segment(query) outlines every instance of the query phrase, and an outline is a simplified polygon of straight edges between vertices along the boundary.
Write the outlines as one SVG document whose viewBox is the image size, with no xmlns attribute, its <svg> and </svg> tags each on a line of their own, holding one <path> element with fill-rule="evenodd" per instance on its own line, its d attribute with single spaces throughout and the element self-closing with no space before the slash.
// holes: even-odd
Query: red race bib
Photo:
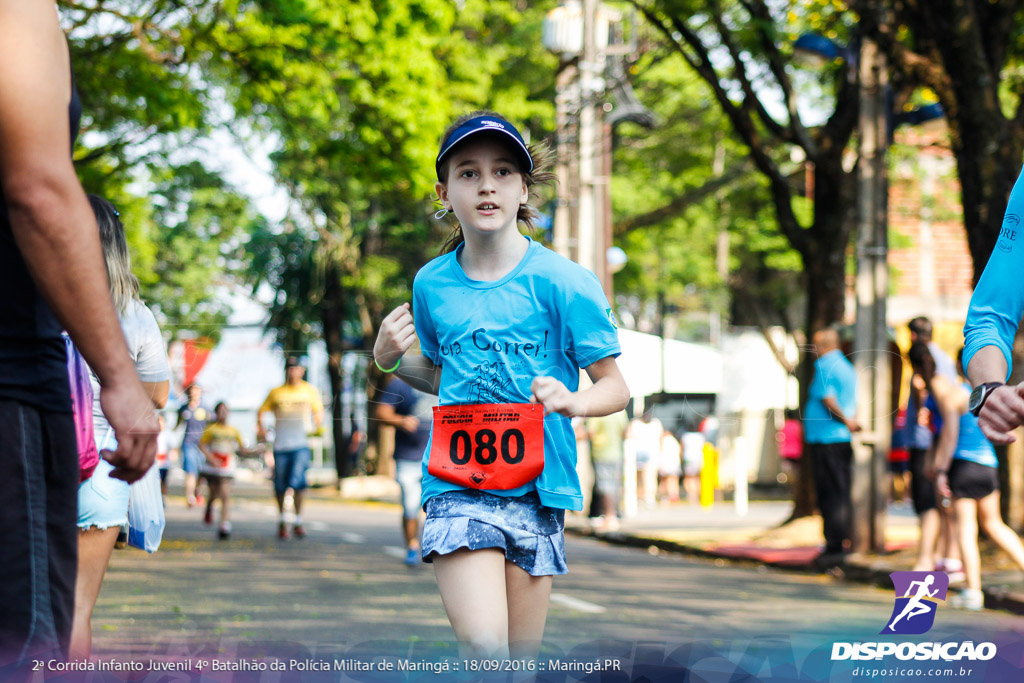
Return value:
<svg viewBox="0 0 1024 683">
<path fill-rule="evenodd" d="M 531 481 L 541 474 L 544 466 L 544 410 L 541 404 L 487 404 L 442 406 L 434 407 L 433 428 L 427 472 L 439 478 L 468 488 L 499 490 L 515 489 Z"/>
</svg>

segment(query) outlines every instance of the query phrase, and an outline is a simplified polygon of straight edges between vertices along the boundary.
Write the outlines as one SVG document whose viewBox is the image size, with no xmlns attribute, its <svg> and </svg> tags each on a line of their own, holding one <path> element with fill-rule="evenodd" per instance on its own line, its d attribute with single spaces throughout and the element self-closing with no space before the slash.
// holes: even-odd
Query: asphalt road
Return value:
<svg viewBox="0 0 1024 683">
<path fill-rule="evenodd" d="M 233 538 L 222 542 L 201 520 L 201 512 L 172 499 L 167 508 L 168 526 L 160 552 L 151 556 L 134 549 L 116 550 L 93 617 L 95 657 L 116 662 L 210 660 L 257 662 L 270 659 L 360 661 L 383 655 L 423 661 L 457 652 L 429 565 L 404 566 L 396 505 L 309 501 L 305 514 L 308 538 L 281 542 L 276 537 L 276 511 L 269 497 L 236 500 Z M 686 661 L 726 676 L 741 662 L 752 673 L 793 662 L 796 668 L 827 656 L 835 641 L 877 641 L 893 607 L 893 591 L 821 577 L 610 546 L 594 540 L 568 537 L 569 574 L 555 579 L 542 658 L 587 660 L 610 656 L 625 665 Z M 1024 619 L 1000 612 L 964 613 L 942 606 L 926 639 L 1024 642 Z M 289 674 L 264 673 L 253 680 L 289 680 Z M 635 680 L 634 676 L 617 677 L 607 670 L 602 680 Z M 296 673 L 296 680 L 320 680 Z M 339 680 L 336 672 L 323 679 Z"/>
</svg>

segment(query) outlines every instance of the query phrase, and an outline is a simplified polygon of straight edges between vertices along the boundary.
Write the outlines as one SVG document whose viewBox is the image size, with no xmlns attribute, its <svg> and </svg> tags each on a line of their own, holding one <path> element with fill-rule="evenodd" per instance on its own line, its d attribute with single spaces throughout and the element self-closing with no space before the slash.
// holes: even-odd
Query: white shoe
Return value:
<svg viewBox="0 0 1024 683">
<path fill-rule="evenodd" d="M 950 599 L 950 605 L 955 608 L 973 611 L 981 611 L 984 607 L 984 595 L 981 590 L 965 589 Z"/>
</svg>

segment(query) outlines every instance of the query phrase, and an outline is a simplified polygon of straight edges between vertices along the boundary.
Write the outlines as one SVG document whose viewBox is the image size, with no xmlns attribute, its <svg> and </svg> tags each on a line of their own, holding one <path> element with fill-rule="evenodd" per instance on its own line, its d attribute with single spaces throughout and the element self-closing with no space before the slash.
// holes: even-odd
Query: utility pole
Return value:
<svg viewBox="0 0 1024 683">
<path fill-rule="evenodd" d="M 556 86 L 556 156 L 557 198 L 552 230 L 554 250 L 561 255 L 571 259 L 575 256 L 572 237 L 574 221 L 575 198 L 572 187 L 572 171 L 570 160 L 576 156 L 571 150 L 576 140 L 574 120 L 575 105 L 579 95 L 573 89 L 577 87 L 578 70 L 574 64 L 568 63 L 557 73 Z"/>
<path fill-rule="evenodd" d="M 887 236 L 887 173 L 888 123 L 886 93 L 888 86 L 885 56 L 873 41 L 864 38 L 860 45 L 859 72 L 859 125 L 860 137 L 858 185 L 856 259 L 857 267 L 855 289 L 857 304 L 854 347 L 854 362 L 858 379 L 858 404 L 857 419 L 863 430 L 855 440 L 851 495 L 853 504 L 852 539 L 854 552 L 884 551 L 886 504 L 886 455 L 891 444 L 891 374 L 886 321 L 886 301 L 888 289 Z"/>
<path fill-rule="evenodd" d="M 593 271 L 604 283 L 605 257 L 603 209 L 604 205 L 602 194 L 604 188 L 599 174 L 604 156 L 602 148 L 604 138 L 600 120 L 599 100 L 603 90 L 604 55 L 599 51 L 596 34 L 597 28 L 599 0 L 583 0 L 583 52 L 580 64 L 579 155 L 579 197 L 577 230 L 578 262 Z"/>
</svg>

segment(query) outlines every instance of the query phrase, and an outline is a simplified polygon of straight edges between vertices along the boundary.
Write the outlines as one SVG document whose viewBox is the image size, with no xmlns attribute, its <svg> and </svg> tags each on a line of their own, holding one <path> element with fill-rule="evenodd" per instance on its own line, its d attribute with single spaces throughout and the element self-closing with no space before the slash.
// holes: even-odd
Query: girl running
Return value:
<svg viewBox="0 0 1024 683">
<path fill-rule="evenodd" d="M 229 508 L 231 487 L 236 471 L 238 456 L 259 454 L 263 453 L 263 448 L 247 449 L 240 433 L 236 428 L 228 424 L 229 408 L 224 402 L 218 402 L 214 409 L 215 421 L 208 424 L 201 437 L 198 446 L 206 459 L 200 470 L 210 485 L 210 495 L 205 509 L 204 522 L 208 525 L 213 524 L 213 508 L 216 501 L 220 501 L 220 521 L 218 536 L 221 540 L 229 539 L 231 532 L 231 525 Z"/>
<path fill-rule="evenodd" d="M 605 415 L 623 409 L 629 393 L 614 358 L 621 352 L 610 307 L 594 274 L 520 234 L 518 223 L 531 227 L 538 213 L 528 205 L 531 185 L 554 179 L 544 168 L 546 152 L 526 145 L 515 126 L 492 112 L 476 112 L 454 121 L 443 137 L 436 163 L 441 214 L 453 211 L 459 223 L 439 256 L 420 269 L 413 284 L 413 304 L 397 307 L 383 320 L 373 352 L 380 370 L 397 373 L 410 384 L 439 395 L 430 442 L 424 455 L 423 502 L 426 514 L 422 543 L 422 560 L 433 563 L 442 600 L 464 657 L 531 657 L 537 655 L 543 634 L 553 575 L 565 573 L 564 509 L 582 510 L 582 496 L 575 470 L 576 452 L 571 417 Z M 579 369 L 584 367 L 594 384 L 579 390 Z M 418 337 L 423 355 L 402 358 Z"/>
<path fill-rule="evenodd" d="M 1015 532 L 1002 521 L 1000 510 L 1000 497 L 997 471 L 998 461 L 992 445 L 980 430 L 978 419 L 967 410 L 971 386 L 961 376 L 959 384 L 954 384 L 945 376 L 937 373 L 935 360 L 924 342 L 915 342 L 907 353 L 914 371 L 920 374 L 938 407 L 942 422 L 934 457 L 936 476 L 936 488 L 941 495 L 952 498 L 956 529 L 958 533 L 967 588 L 951 599 L 952 606 L 970 610 L 982 610 L 984 603 L 981 582 L 981 560 L 978 542 L 978 522 L 989 537 L 1024 569 L 1024 545 Z M 962 375 L 963 369 L 958 361 L 958 370 Z"/>
</svg>

